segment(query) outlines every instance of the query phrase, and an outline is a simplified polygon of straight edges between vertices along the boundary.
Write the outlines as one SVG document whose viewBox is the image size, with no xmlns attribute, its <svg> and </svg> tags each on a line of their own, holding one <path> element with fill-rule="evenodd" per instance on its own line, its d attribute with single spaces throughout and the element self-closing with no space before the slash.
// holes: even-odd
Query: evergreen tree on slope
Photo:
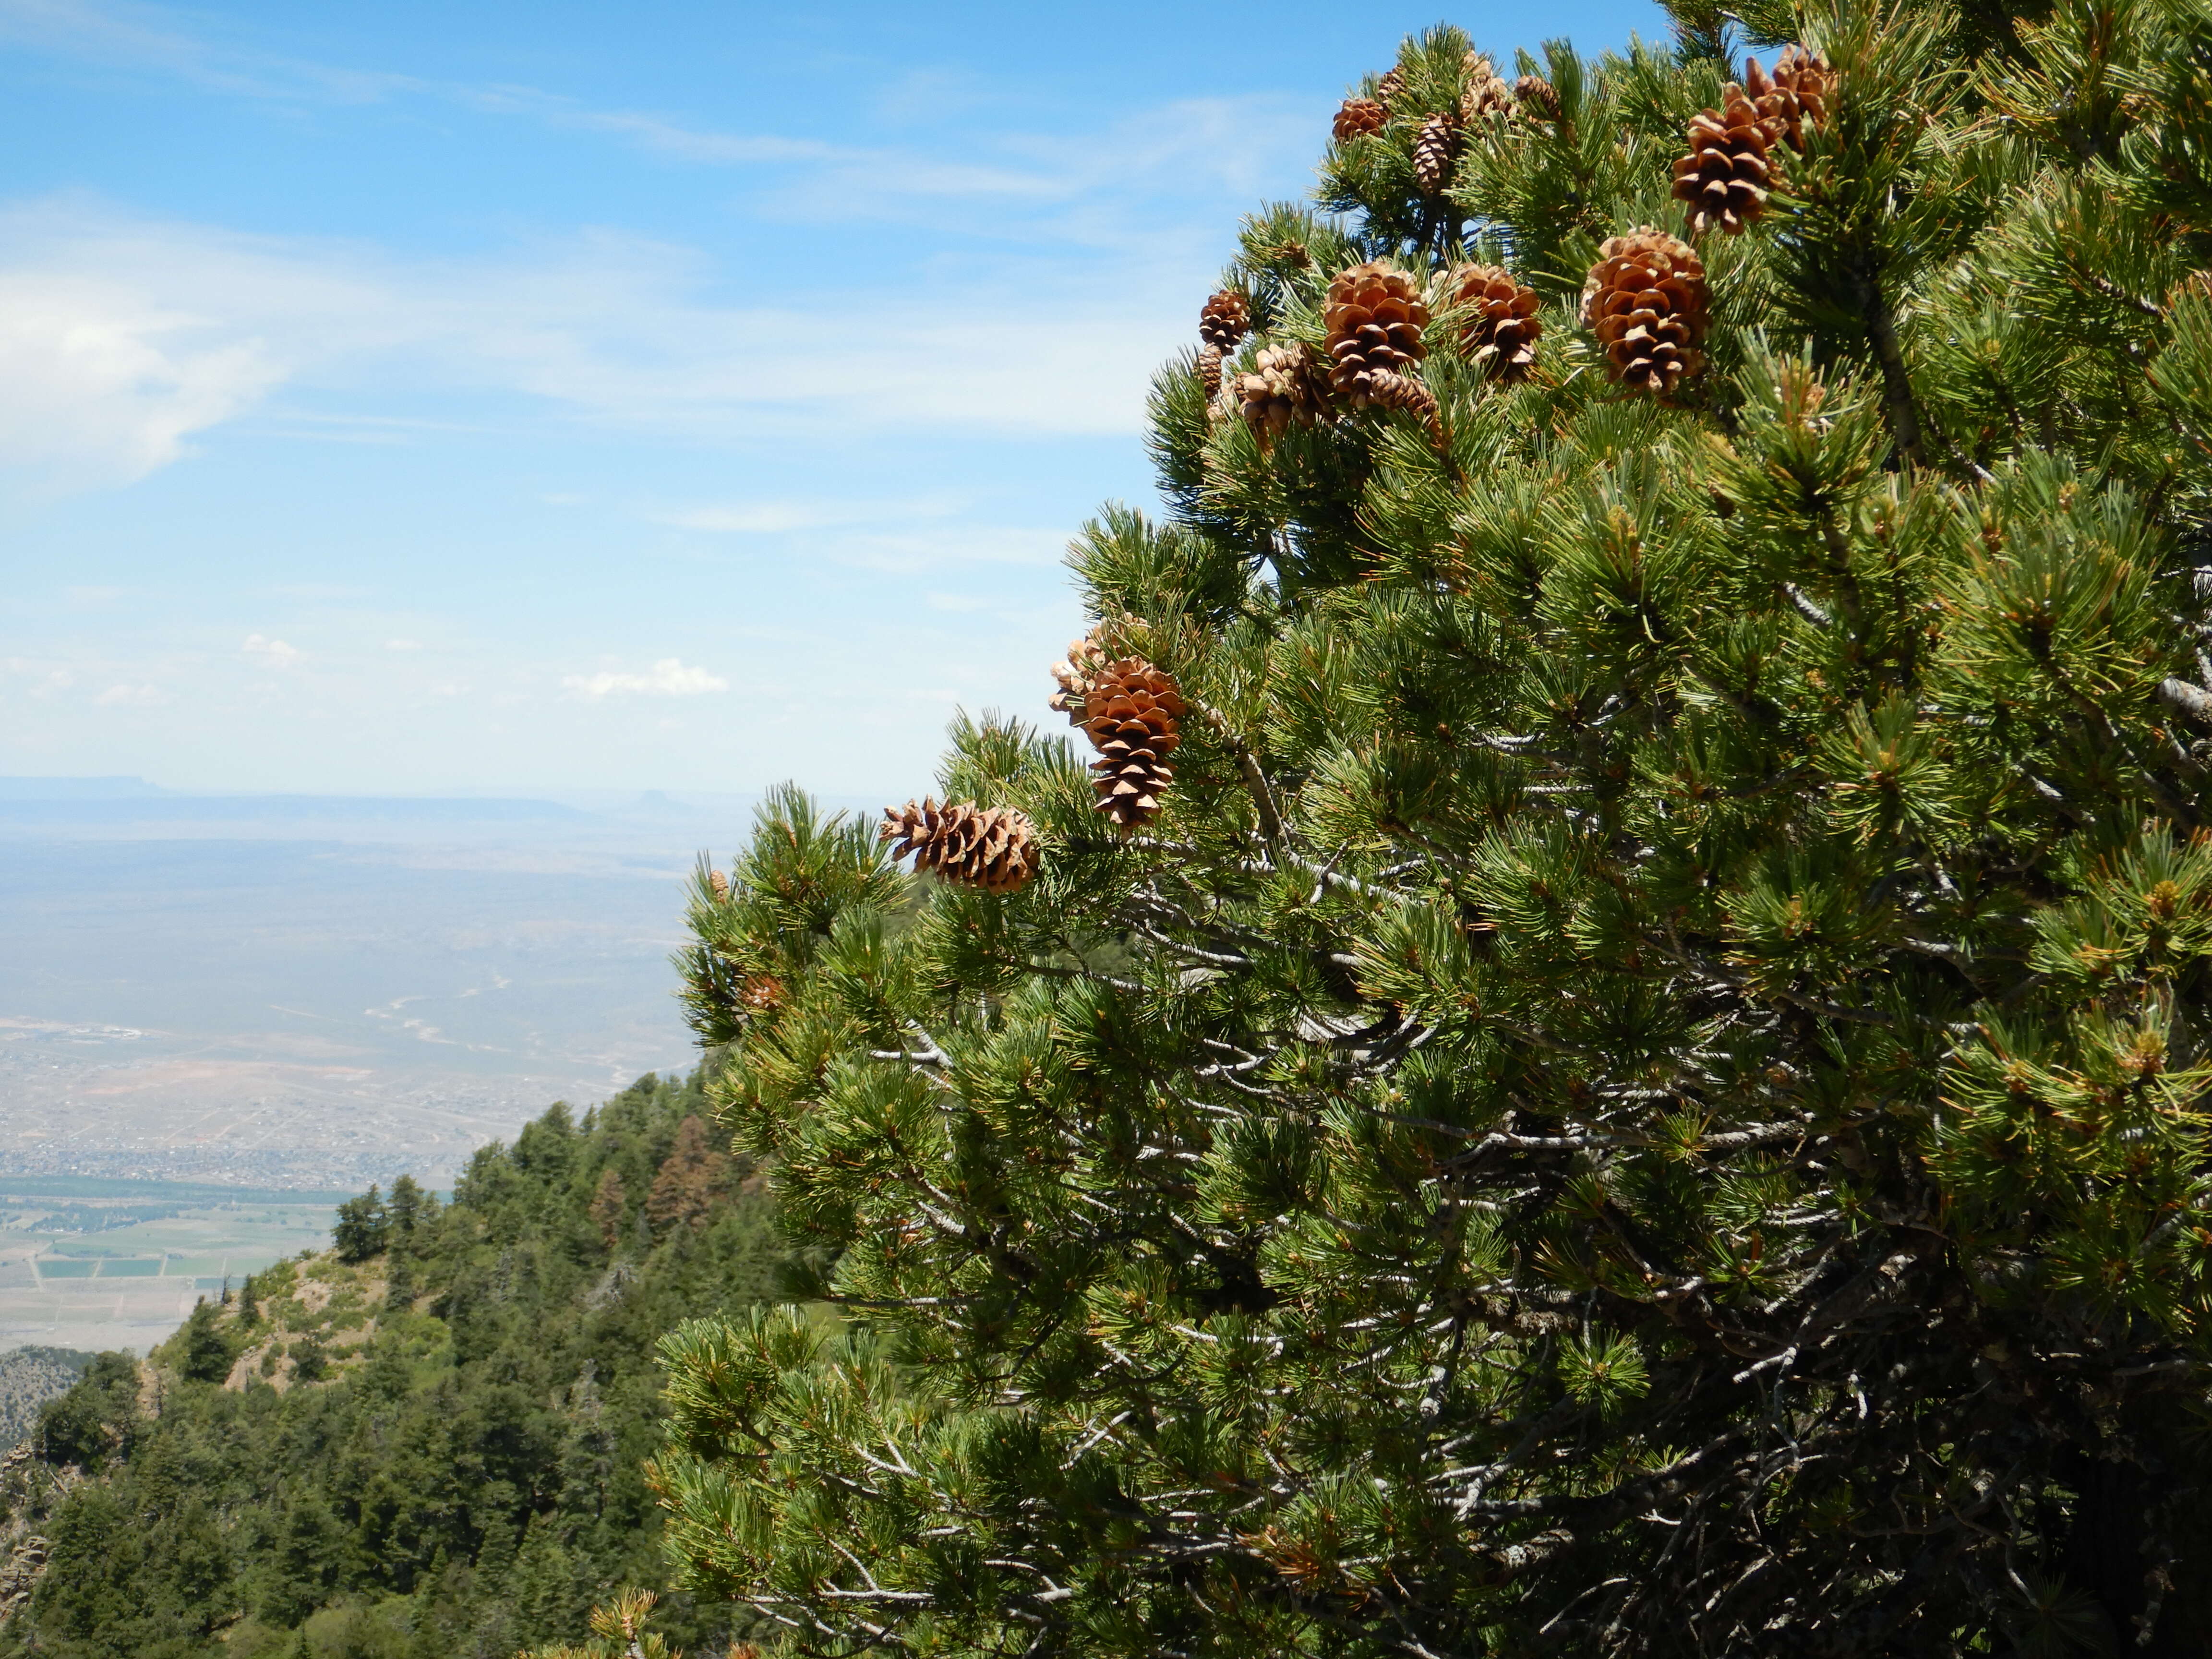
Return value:
<svg viewBox="0 0 2212 1659">
<path fill-rule="evenodd" d="M 729 1055 L 719 1102 L 745 1147 L 772 1158 L 786 1224 L 826 1262 L 841 1330 L 787 1313 L 678 1332 L 661 1485 L 690 1581 L 760 1608 L 802 1653 L 1322 1655 L 2212 1653 L 2206 1428 L 2212 882 L 2204 601 L 2212 592 L 2212 10 L 2197 0 L 1716 8 L 1683 2 L 1678 48 L 1492 64 L 1450 27 L 1415 40 L 1339 114 L 1316 211 L 1277 206 L 1250 220 L 1195 352 L 1158 378 L 1152 434 L 1169 518 L 1108 510 L 1073 552 L 1096 629 L 1060 670 L 1073 740 L 999 720 L 959 724 L 934 801 L 892 816 L 928 878 L 896 873 L 871 833 L 779 796 L 732 876 L 702 874 L 686 973 L 698 1030 Z"/>
</svg>

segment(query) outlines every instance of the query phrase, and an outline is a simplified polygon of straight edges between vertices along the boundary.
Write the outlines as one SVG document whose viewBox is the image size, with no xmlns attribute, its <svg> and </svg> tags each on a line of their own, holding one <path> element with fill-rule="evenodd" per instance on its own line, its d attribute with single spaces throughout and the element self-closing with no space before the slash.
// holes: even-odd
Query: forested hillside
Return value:
<svg viewBox="0 0 2212 1659">
<path fill-rule="evenodd" d="M 85 1372 L 94 1357 L 91 1353 L 64 1348 L 26 1346 L 0 1355 L 0 1446 L 14 1446 L 31 1432 L 41 1407 L 71 1387 Z"/>
<path fill-rule="evenodd" d="M 446 1205 L 405 1181 L 344 1206 L 332 1251 L 283 1264 L 247 1284 L 226 1306 L 209 1303 L 143 1365 L 111 1354 L 41 1414 L 32 1455 L 0 1469 L 15 1578 L 31 1593 L 0 1625 L 0 1656 L 35 1653 L 73 1659 L 505 1659 L 526 1645 L 583 1638 L 589 1606 L 614 1585 L 664 1583 L 659 1516 L 641 1470 L 659 1441 L 656 1339 L 686 1316 L 740 1307 L 769 1291 L 777 1252 L 764 1200 L 705 1125 L 698 1081 L 648 1077 L 579 1121 L 557 1105 L 506 1146 L 480 1151 Z M 718 1650 L 732 1610 L 694 1608 L 678 1595 L 656 1622 L 690 1652 Z"/>
</svg>

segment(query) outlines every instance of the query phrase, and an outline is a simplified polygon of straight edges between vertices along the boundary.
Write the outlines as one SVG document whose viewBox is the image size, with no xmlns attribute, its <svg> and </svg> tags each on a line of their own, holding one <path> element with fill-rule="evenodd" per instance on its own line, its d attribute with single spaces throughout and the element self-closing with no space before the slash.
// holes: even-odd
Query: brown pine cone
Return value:
<svg viewBox="0 0 2212 1659">
<path fill-rule="evenodd" d="M 1515 99 L 1523 114 L 1534 119 L 1554 121 L 1559 118 L 1562 107 L 1559 94 L 1553 85 L 1542 76 L 1531 74 L 1520 76 L 1512 88 Z"/>
<path fill-rule="evenodd" d="M 1430 314 L 1412 277 L 1381 262 L 1374 261 L 1345 270 L 1332 281 L 1324 314 L 1333 386 L 1357 409 L 1373 400 L 1369 377 L 1378 371 L 1412 371 L 1426 354 L 1421 334 Z"/>
<path fill-rule="evenodd" d="M 878 839 L 895 842 L 890 853 L 894 860 L 913 854 L 916 871 L 932 870 L 942 879 L 995 893 L 1012 893 L 1026 885 L 1036 875 L 1040 860 L 1032 824 L 1024 813 L 1006 809 L 981 809 L 971 801 L 939 805 L 927 797 L 918 805 L 911 800 L 902 808 L 885 810 Z"/>
<path fill-rule="evenodd" d="M 1200 331 L 1202 342 L 1225 353 L 1233 350 L 1250 331 L 1251 322 L 1249 303 L 1245 296 L 1234 289 L 1224 289 L 1212 295 L 1200 311 Z"/>
<path fill-rule="evenodd" d="M 1393 106 L 1403 89 L 1404 76 L 1401 69 L 1394 67 L 1379 77 L 1374 99 L 1388 114 L 1394 112 Z"/>
<path fill-rule="evenodd" d="M 1492 115 L 1510 118 L 1514 112 L 1513 88 L 1498 75 L 1489 58 L 1469 50 L 1463 60 L 1462 89 L 1457 111 L 1462 125 L 1470 125 Z"/>
<path fill-rule="evenodd" d="M 1375 371 L 1369 375 L 1369 400 L 1374 406 L 1419 416 L 1428 427 L 1431 439 L 1441 450 L 1446 440 L 1435 394 L 1417 377 L 1389 371 Z"/>
<path fill-rule="evenodd" d="M 1151 820 L 1159 811 L 1158 799 L 1174 775 L 1165 759 L 1179 744 L 1178 721 L 1187 709 L 1170 674 L 1140 658 L 1130 657 L 1103 665 L 1093 676 L 1086 695 L 1084 732 L 1101 756 L 1093 764 L 1097 809 L 1124 829 Z"/>
<path fill-rule="evenodd" d="M 1346 99 L 1340 107 L 1333 124 L 1334 141 L 1341 145 L 1358 137 L 1379 132 L 1387 122 L 1389 112 L 1384 104 L 1371 99 L 1354 97 Z"/>
<path fill-rule="evenodd" d="M 1245 421 L 1253 428 L 1264 450 L 1294 423 L 1309 428 L 1328 415 L 1329 386 L 1310 345 L 1295 342 L 1260 349 L 1253 369 L 1238 376 L 1232 388 Z"/>
<path fill-rule="evenodd" d="M 726 902 L 730 896 L 731 886 L 726 876 L 719 869 L 710 868 L 708 872 L 708 883 L 714 897 L 719 902 Z"/>
<path fill-rule="evenodd" d="M 1438 197 L 1449 182 L 1461 142 L 1458 118 L 1448 112 L 1437 112 L 1426 118 L 1419 131 L 1413 149 L 1413 167 L 1417 183 L 1424 196 Z"/>
<path fill-rule="evenodd" d="M 1196 371 L 1209 399 L 1218 393 L 1222 384 L 1224 353 L 1220 348 L 1208 343 L 1201 348 L 1196 361 Z"/>
<path fill-rule="evenodd" d="M 1448 303 L 1462 311 L 1458 337 L 1462 356 L 1493 378 L 1509 384 L 1526 377 L 1534 362 L 1534 343 L 1542 332 L 1536 291 L 1518 283 L 1503 266 L 1472 265 L 1461 267 L 1449 279 Z"/>
<path fill-rule="evenodd" d="M 1755 59 L 1747 59 L 1745 88 L 1762 116 L 1793 149 L 1802 151 L 1804 126 L 1808 123 L 1816 129 L 1824 124 L 1832 102 L 1838 77 L 1822 56 L 1794 45 L 1784 49 L 1771 78 Z"/>
<path fill-rule="evenodd" d="M 1066 659 L 1054 665 L 1051 672 L 1060 689 L 1048 699 L 1048 707 L 1065 714 L 1072 725 L 1081 726 L 1085 717 L 1085 700 L 1096 674 L 1111 660 L 1101 641 L 1106 624 L 1100 623 L 1082 638 L 1069 643 Z"/>
<path fill-rule="evenodd" d="M 1606 240 L 1585 283 L 1583 317 L 1605 349 L 1613 377 L 1637 389 L 1665 394 L 1703 366 L 1699 348 L 1705 331 L 1710 296 L 1702 264 L 1686 243 L 1649 226 Z"/>
<path fill-rule="evenodd" d="M 1722 110 L 1703 110 L 1688 124 L 1689 154 L 1675 163 L 1673 196 L 1687 205 L 1691 234 L 1698 235 L 1717 226 L 1727 234 L 1737 234 L 1764 212 L 1768 190 L 1779 179 L 1780 159 L 1771 153 L 1784 130 L 1780 119 L 1769 122 L 1741 87 L 1731 82 L 1724 89 Z"/>
</svg>

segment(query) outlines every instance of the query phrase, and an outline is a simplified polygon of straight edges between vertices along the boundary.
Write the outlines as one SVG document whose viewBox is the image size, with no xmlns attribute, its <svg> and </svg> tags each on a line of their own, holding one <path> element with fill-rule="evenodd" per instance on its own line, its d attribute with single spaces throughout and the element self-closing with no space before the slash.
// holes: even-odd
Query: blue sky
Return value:
<svg viewBox="0 0 2212 1659">
<path fill-rule="evenodd" d="M 673 4 L 659 0 L 155 5 L 0 0 L 0 774 L 138 774 L 178 788 L 357 792 L 587 788 L 748 791 L 790 775 L 828 793 L 897 795 L 926 784 L 955 706 L 1042 714 L 1050 664 L 1079 623 L 1060 549 L 1101 500 L 1152 501 L 1140 445 L 1144 386 L 1155 363 L 1186 342 L 1243 211 L 1304 192 L 1343 88 L 1437 15 L 1425 4 Z M 1479 5 L 1452 15 L 1495 53 L 1564 33 L 1589 51 L 1667 32 L 1655 4 Z"/>
</svg>

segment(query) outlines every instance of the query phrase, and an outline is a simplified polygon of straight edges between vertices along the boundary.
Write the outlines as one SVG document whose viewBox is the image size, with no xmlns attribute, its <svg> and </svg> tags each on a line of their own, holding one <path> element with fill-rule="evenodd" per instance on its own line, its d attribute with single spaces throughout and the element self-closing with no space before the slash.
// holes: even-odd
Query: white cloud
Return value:
<svg viewBox="0 0 2212 1659">
<path fill-rule="evenodd" d="M 145 220 L 79 198 L 0 208 L 0 443 L 50 469 L 64 462 L 87 482 L 124 482 L 178 459 L 189 435 L 252 410 L 280 386 L 314 391 L 321 402 L 452 392 L 516 393 L 586 418 L 720 442 L 810 423 L 823 430 L 958 428 L 1007 434 L 1121 434 L 1140 430 L 1150 373 L 1188 333 L 1189 301 L 1212 274 L 1195 245 L 1178 258 L 1157 242 L 1117 260 L 1000 259 L 988 268 L 880 291 L 817 288 L 804 306 L 725 304 L 702 296 L 721 273 L 695 250 L 599 232 L 524 258 L 401 261 L 354 245 L 235 234 L 210 227 Z M 382 435 L 413 442 L 412 423 L 362 413 Z M 340 430 L 328 416 L 302 422 L 279 409 L 290 430 Z"/>
<path fill-rule="evenodd" d="M 302 654 L 297 648 L 281 640 L 267 637 L 257 632 L 249 635 L 242 644 L 241 649 L 248 656 L 270 667 L 283 668 L 294 665 Z"/>
<path fill-rule="evenodd" d="M 173 701 L 172 695 L 150 684 L 118 684 L 110 686 L 94 699 L 94 705 L 103 707 L 151 707 L 162 705 Z"/>
<path fill-rule="evenodd" d="M 395 638 L 386 641 L 384 647 L 386 651 L 395 653 L 415 653 L 424 649 L 422 642 L 404 638 Z"/>
<path fill-rule="evenodd" d="M 614 696 L 690 696 L 727 690 L 728 680 L 700 668 L 686 666 L 676 658 L 659 659 L 644 674 L 604 672 L 587 676 L 570 674 L 562 682 L 565 690 L 590 701 Z"/>
<path fill-rule="evenodd" d="M 0 448 L 11 469 L 39 469 L 46 485 L 129 482 L 179 458 L 187 436 L 229 419 L 256 401 L 282 377 L 282 369 L 239 316 L 219 319 L 169 305 L 143 288 L 106 279 L 96 270 L 0 269 Z"/>
</svg>

